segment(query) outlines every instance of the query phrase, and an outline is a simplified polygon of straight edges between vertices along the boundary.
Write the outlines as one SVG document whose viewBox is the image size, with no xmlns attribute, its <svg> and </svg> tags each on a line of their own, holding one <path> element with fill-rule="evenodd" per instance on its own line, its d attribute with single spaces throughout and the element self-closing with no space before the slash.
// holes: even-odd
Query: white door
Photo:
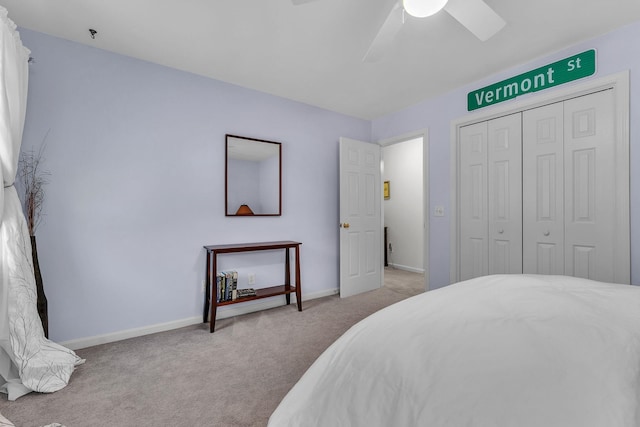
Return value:
<svg viewBox="0 0 640 427">
<path fill-rule="evenodd" d="M 615 246 L 621 243 L 615 241 L 616 219 L 616 178 L 613 90 L 603 91 L 565 101 L 564 108 L 565 222 L 565 270 L 567 275 L 609 282 L 617 281 L 614 265 L 614 253 L 624 253 Z"/>
<path fill-rule="evenodd" d="M 380 288 L 382 284 L 382 274 L 383 254 L 382 249 L 381 190 L 380 145 L 368 143 L 340 137 L 339 159 L 340 172 L 340 296 L 345 297 Z"/>
<path fill-rule="evenodd" d="M 488 152 L 488 198 L 489 274 L 515 274 L 522 273 L 522 139 L 521 114 L 517 113 L 488 121 L 488 138 L 487 142 Z"/>
<path fill-rule="evenodd" d="M 488 238 L 487 195 L 487 121 L 466 126 L 461 128 L 459 137 L 460 157 L 459 206 L 460 242 L 460 280 L 465 280 L 488 274 Z"/>
<path fill-rule="evenodd" d="M 484 122 L 478 123 L 460 128 L 460 253 L 460 279 L 464 280 L 489 274 L 522 273 L 522 267 L 522 151 L 521 115 L 518 113 Z"/>
<path fill-rule="evenodd" d="M 561 275 L 565 274 L 564 255 L 564 124 L 563 103 L 559 102 L 523 112 L 523 224 L 523 273 Z"/>
</svg>

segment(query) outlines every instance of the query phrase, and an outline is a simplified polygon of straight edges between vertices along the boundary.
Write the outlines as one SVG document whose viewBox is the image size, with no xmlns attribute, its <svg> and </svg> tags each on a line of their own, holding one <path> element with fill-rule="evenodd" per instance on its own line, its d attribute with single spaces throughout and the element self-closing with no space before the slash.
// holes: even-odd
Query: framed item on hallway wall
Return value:
<svg viewBox="0 0 640 427">
<path fill-rule="evenodd" d="M 383 192 L 384 198 L 385 200 L 390 199 L 390 182 L 388 181 L 384 181 L 383 186 Z"/>
</svg>

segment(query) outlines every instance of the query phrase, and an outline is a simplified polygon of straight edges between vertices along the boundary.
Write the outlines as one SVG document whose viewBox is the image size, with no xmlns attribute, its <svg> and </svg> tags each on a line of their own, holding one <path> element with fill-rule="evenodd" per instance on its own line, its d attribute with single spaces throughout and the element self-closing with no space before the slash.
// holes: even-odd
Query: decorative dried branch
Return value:
<svg viewBox="0 0 640 427">
<path fill-rule="evenodd" d="M 43 155 L 47 133 L 42 144 L 37 152 L 32 149 L 30 150 L 21 152 L 19 162 L 19 176 L 24 190 L 23 206 L 28 225 L 28 229 L 31 236 L 35 236 L 36 230 L 42 219 L 45 194 L 44 187 L 49 181 L 50 172 L 42 169 Z"/>
</svg>

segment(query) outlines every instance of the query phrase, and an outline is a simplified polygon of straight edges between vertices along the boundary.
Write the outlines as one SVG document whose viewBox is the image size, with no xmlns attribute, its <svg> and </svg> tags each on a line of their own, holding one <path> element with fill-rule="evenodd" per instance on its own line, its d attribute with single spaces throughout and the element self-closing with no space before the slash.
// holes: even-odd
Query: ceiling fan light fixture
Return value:
<svg viewBox="0 0 640 427">
<path fill-rule="evenodd" d="M 427 17 L 433 15 L 442 9 L 446 4 L 448 0 L 403 0 L 403 6 L 406 12 L 410 15 L 415 17 L 422 18 Z"/>
</svg>

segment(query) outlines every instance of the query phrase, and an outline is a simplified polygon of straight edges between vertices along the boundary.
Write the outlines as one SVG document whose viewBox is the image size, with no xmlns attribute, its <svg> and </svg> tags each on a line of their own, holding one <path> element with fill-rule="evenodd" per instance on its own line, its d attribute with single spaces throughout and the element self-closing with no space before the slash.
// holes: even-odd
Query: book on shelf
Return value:
<svg viewBox="0 0 640 427">
<path fill-rule="evenodd" d="M 230 301 L 234 299 L 236 294 L 238 275 L 237 271 L 226 271 L 217 274 L 217 302 L 221 302 Z"/>
<path fill-rule="evenodd" d="M 224 293 L 225 279 L 225 275 L 222 273 L 218 273 L 216 276 L 216 298 L 217 302 L 222 302 L 223 300 Z"/>
<path fill-rule="evenodd" d="M 225 276 L 225 285 L 224 296 L 223 301 L 229 301 L 230 299 L 230 293 L 232 282 L 232 272 L 230 271 L 226 271 L 228 272 L 224 272 Z"/>
<path fill-rule="evenodd" d="M 258 295 L 257 294 L 254 288 L 247 288 L 245 289 L 236 289 L 237 297 L 238 299 L 246 297 L 254 296 Z"/>
<path fill-rule="evenodd" d="M 229 294 L 229 298 L 230 300 L 234 300 L 236 299 L 236 295 L 238 278 L 238 272 L 236 271 L 232 271 L 231 274 L 232 277 L 231 282 L 231 286 Z"/>
</svg>

